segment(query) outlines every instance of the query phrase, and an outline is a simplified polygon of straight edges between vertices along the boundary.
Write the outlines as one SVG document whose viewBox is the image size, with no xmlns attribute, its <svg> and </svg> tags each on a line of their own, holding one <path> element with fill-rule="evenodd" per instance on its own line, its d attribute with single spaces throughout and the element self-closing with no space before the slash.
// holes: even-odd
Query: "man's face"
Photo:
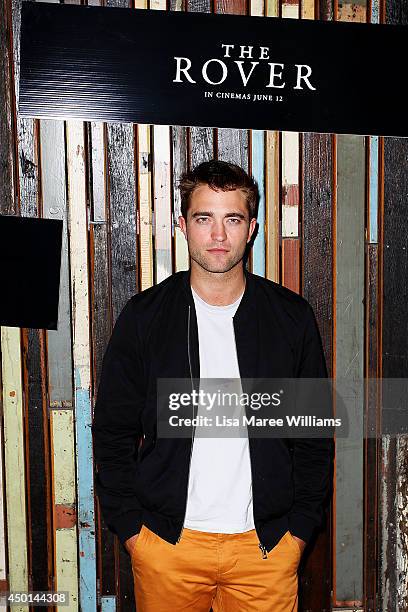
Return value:
<svg viewBox="0 0 408 612">
<path fill-rule="evenodd" d="M 213 190 L 207 185 L 200 185 L 193 191 L 187 215 L 187 221 L 180 215 L 179 224 L 187 240 L 189 253 L 193 261 L 208 272 L 223 273 L 228 271 L 241 261 L 245 252 L 245 248 L 251 237 L 256 225 L 256 218 L 250 221 L 244 192 L 239 189 L 231 191 Z"/>
</svg>

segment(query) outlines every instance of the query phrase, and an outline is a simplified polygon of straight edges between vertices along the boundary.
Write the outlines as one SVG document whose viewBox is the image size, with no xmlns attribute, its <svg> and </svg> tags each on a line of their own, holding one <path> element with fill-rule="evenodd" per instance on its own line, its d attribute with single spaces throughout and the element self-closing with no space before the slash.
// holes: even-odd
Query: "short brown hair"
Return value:
<svg viewBox="0 0 408 612">
<path fill-rule="evenodd" d="M 213 159 L 200 164 L 190 171 L 186 172 L 181 175 L 178 187 L 179 187 L 181 196 L 181 215 L 186 219 L 191 197 L 195 189 L 200 185 L 207 184 L 211 189 L 226 191 L 240 189 L 245 193 L 247 206 L 250 220 L 257 217 L 259 201 L 259 191 L 255 180 L 251 177 L 239 166 L 235 164 L 223 161 Z"/>
</svg>

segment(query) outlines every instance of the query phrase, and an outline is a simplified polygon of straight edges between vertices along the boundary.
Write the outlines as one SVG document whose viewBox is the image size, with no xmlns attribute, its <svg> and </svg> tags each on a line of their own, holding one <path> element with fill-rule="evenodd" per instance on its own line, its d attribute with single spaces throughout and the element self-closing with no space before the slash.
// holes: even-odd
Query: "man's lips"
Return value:
<svg viewBox="0 0 408 612">
<path fill-rule="evenodd" d="M 229 252 L 225 249 L 218 248 L 214 248 L 212 249 L 208 249 L 209 252 Z"/>
</svg>

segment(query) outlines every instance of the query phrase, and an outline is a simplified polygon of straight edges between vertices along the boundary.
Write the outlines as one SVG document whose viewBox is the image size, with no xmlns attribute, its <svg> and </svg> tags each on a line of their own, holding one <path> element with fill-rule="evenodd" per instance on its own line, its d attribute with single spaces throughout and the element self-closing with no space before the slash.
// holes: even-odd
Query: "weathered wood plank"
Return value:
<svg viewBox="0 0 408 612">
<path fill-rule="evenodd" d="M 273 131 L 266 131 L 265 169 L 265 205 L 266 209 L 265 213 L 266 227 L 266 259 L 265 263 L 266 271 L 266 277 L 276 282 L 279 282 L 280 274 L 280 257 L 279 253 L 280 235 L 280 224 L 279 215 L 280 203 L 279 199 L 280 185 L 280 177 L 279 132 Z"/>
<path fill-rule="evenodd" d="M 311 302 L 318 322 L 324 348 L 329 377 L 333 374 L 333 255 L 333 203 L 334 199 L 333 186 L 333 166 L 332 135 L 305 133 L 302 136 L 302 180 L 303 192 L 302 215 L 303 253 L 303 285 L 302 294 Z"/>
<path fill-rule="evenodd" d="M 299 275 L 300 263 L 300 242 L 298 238 L 282 238 L 282 285 L 298 293 L 300 290 L 300 279 Z"/>
<path fill-rule="evenodd" d="M 190 167 L 194 167 L 204 161 L 207 161 L 214 158 L 214 128 L 204 128 L 191 126 L 189 129 L 190 139 L 190 160 L 189 158 Z"/>
<path fill-rule="evenodd" d="M 250 144 L 251 174 L 257 182 L 260 196 L 257 221 L 258 227 L 251 254 L 252 264 L 252 272 L 261 276 L 265 276 L 266 271 L 265 248 L 265 149 L 265 131 L 261 130 L 250 130 Z M 250 14 L 254 16 L 264 16 L 264 4 L 263 0 L 250 0 Z"/>
<path fill-rule="evenodd" d="M 277 131 L 266 131 L 265 136 L 265 238 L 266 245 L 265 262 L 265 274 L 267 278 L 279 283 L 280 273 L 280 255 L 279 251 L 280 237 L 280 222 L 279 218 L 280 206 L 280 133 Z M 278 17 L 280 12 L 280 5 L 279 0 L 266 0 L 265 5 L 265 16 Z"/>
<path fill-rule="evenodd" d="M 63 221 L 60 276 L 58 323 L 58 330 L 47 330 L 48 391 L 50 406 L 57 407 L 73 407 L 72 370 L 71 360 L 66 358 L 71 352 L 71 317 L 70 294 L 68 226 L 68 217 L 66 197 L 65 152 L 64 124 L 62 121 L 42 120 L 40 124 L 41 170 L 42 201 L 43 213 L 44 218 L 59 219 Z"/>
<path fill-rule="evenodd" d="M 329 376 L 333 374 L 333 235 L 332 231 L 333 219 L 333 169 L 332 136 L 325 134 L 303 133 L 301 139 L 302 222 L 303 258 L 302 283 L 301 293 L 311 304 L 315 313 L 323 344 Z M 313 612 L 330 609 L 332 584 L 331 569 L 332 554 L 331 545 L 331 506 L 326 513 L 325 529 L 319 533 L 312 551 L 303 564 L 300 579 L 300 600 L 304 609 Z"/>
<path fill-rule="evenodd" d="M 151 126 L 145 125 L 137 125 L 138 145 L 138 190 L 139 212 L 139 234 L 140 290 L 147 289 L 153 285 L 153 259 L 152 208 L 152 162 L 151 139 Z"/>
<path fill-rule="evenodd" d="M 187 242 L 179 226 L 178 221 L 181 211 L 181 201 L 179 189 L 177 187 L 180 175 L 187 170 L 188 164 L 188 132 L 187 128 L 176 126 L 172 126 L 171 131 L 172 153 L 173 199 L 173 217 L 174 237 L 175 259 L 175 271 L 186 270 L 189 268 L 189 258 Z"/>
<path fill-rule="evenodd" d="M 338 605 L 360 605 L 363 600 L 363 563 L 364 491 L 363 487 L 364 463 L 363 421 L 365 408 L 363 400 L 364 356 L 364 249 L 365 225 L 365 137 L 341 135 L 337 137 L 337 215 L 336 260 L 337 264 L 336 355 L 336 375 L 355 381 L 357 394 L 361 401 L 356 407 L 351 401 L 346 407 L 349 415 L 350 435 L 348 439 L 341 438 L 337 439 L 336 464 L 336 561 L 335 600 Z M 366 0 L 361 0 L 357 3 L 335 3 L 336 19 L 343 21 L 362 22 L 366 20 Z"/>
<path fill-rule="evenodd" d="M 368 217 L 369 243 L 376 243 L 378 240 L 378 208 L 379 186 L 379 158 L 380 144 L 383 140 L 376 136 L 373 136 L 368 139 L 369 143 L 369 200 Z"/>
<path fill-rule="evenodd" d="M 381 445 L 380 438 L 379 369 L 380 363 L 379 337 L 380 333 L 379 325 L 380 321 L 379 316 L 378 291 L 379 277 L 378 244 L 367 244 L 366 261 L 366 316 L 366 345 L 365 364 L 367 375 L 366 393 L 367 401 L 365 453 L 365 477 L 364 481 L 365 513 L 364 556 L 364 604 L 368 612 L 376 610 L 378 576 L 377 572 L 378 566 L 377 552 L 378 548 L 378 538 L 380 526 L 378 520 L 379 505 L 378 492 L 378 485 L 380 474 L 378 462 Z"/>
<path fill-rule="evenodd" d="M 107 123 L 107 150 L 110 217 L 110 229 L 111 267 L 112 289 L 117 295 L 116 304 L 124 304 L 127 299 L 138 290 L 138 261 L 136 240 L 137 236 L 137 225 L 136 220 L 137 214 L 135 178 L 135 154 L 134 129 L 133 125 L 114 123 Z M 114 318 L 120 313 L 114 309 Z"/>
<path fill-rule="evenodd" d="M 4 453 L 5 469 L 7 530 L 8 560 L 8 570 L 9 590 L 14 591 L 28 591 L 28 565 L 26 532 L 27 523 L 25 463 L 24 446 L 24 404 L 22 380 L 21 349 L 21 330 L 17 327 L 8 327 L 2 326 L 1 330 L 3 398 Z M 18 612 L 28 612 L 28 605 L 17 605 L 14 609 Z"/>
<path fill-rule="evenodd" d="M 80 605 L 83 610 L 89 607 L 96 608 L 96 576 L 95 531 L 92 439 L 91 428 L 92 418 L 90 364 L 90 327 L 88 269 L 88 218 L 86 190 L 84 124 L 78 121 L 68 121 L 66 125 L 68 188 L 68 201 L 70 245 L 71 297 L 72 311 L 74 386 L 75 400 L 75 425 L 76 441 L 79 559 L 79 587 Z"/>
<path fill-rule="evenodd" d="M 70 598 L 69 610 L 75 611 L 79 610 L 79 592 L 77 548 L 77 533 L 76 524 L 77 520 L 76 509 L 75 453 L 74 417 L 73 410 L 55 408 L 50 411 L 51 449 L 51 456 L 53 479 L 53 500 L 54 522 L 55 589 L 68 591 Z M 69 519 L 62 517 L 67 515 Z"/>
<path fill-rule="evenodd" d="M 251 133 L 251 152 L 252 174 L 257 183 L 259 192 L 259 202 L 257 222 L 258 224 L 258 229 L 252 250 L 252 272 L 261 276 L 265 276 L 266 271 L 265 248 L 265 155 L 265 132 L 260 130 L 253 130 Z"/>
<path fill-rule="evenodd" d="M 6 546 L 7 548 L 6 504 L 6 494 L 4 474 L 5 474 L 4 457 L 3 451 L 0 455 L 0 588 L 2 592 L 9 590 L 7 559 Z M 0 421 L 0 442 L 1 448 L 5 448 L 4 437 L 4 427 L 3 418 Z M 0 388 L 3 396 L 3 369 L 1 363 L 0 368 Z M 0 605 L 0 612 L 7 612 L 7 605 Z M 2 334 L 0 329 L 0 347 Z"/>
<path fill-rule="evenodd" d="M 336 510 L 336 550 L 335 597 L 336 605 L 352 606 L 361 604 L 363 597 L 363 560 L 362 555 L 363 525 L 363 423 L 364 415 L 363 388 L 364 366 L 364 248 L 365 224 L 365 137 L 338 135 L 337 140 L 337 195 L 336 228 L 336 344 L 335 352 L 336 374 L 337 379 L 345 379 L 353 385 L 360 401 L 356 404 L 352 398 L 344 398 L 349 424 L 349 434 L 347 438 L 341 437 L 336 440 L 336 484 L 335 488 Z"/>
<path fill-rule="evenodd" d="M 0 172 L 1 176 L 0 185 L 0 214 L 17 214 L 17 199 L 15 195 L 17 187 L 14 143 L 13 142 L 13 133 L 15 122 L 14 91 L 14 83 L 10 77 L 13 73 L 13 51 L 10 44 L 12 39 L 11 28 L 12 19 L 10 14 L 11 8 L 9 0 L 1 0 L 0 5 Z"/>
<path fill-rule="evenodd" d="M 281 145 L 282 153 L 282 238 L 294 238 L 299 236 L 299 134 L 295 132 L 283 132 Z"/>
<path fill-rule="evenodd" d="M 173 269 L 172 262 L 172 226 L 171 213 L 172 207 L 170 183 L 171 183 L 171 153 L 170 130 L 169 126 L 159 126 L 155 125 L 153 128 L 153 135 L 154 151 L 153 155 L 154 171 L 154 179 L 153 183 L 154 193 L 154 220 L 155 254 L 156 258 L 155 265 L 155 280 L 157 284 L 172 274 Z"/>
</svg>

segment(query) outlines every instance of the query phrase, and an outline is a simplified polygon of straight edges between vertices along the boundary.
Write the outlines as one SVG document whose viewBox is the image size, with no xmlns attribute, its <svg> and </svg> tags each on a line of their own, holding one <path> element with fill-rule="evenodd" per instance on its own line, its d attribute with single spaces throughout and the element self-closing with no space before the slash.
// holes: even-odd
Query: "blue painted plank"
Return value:
<svg viewBox="0 0 408 612">
<path fill-rule="evenodd" d="M 97 608 L 96 595 L 97 591 L 96 576 L 96 552 L 94 502 L 93 463 L 91 421 L 92 410 L 89 389 L 82 388 L 79 369 L 75 367 L 75 404 L 76 410 L 75 415 L 77 450 L 78 488 L 78 521 L 80 577 L 80 605 L 83 612 L 94 612 Z"/>
<path fill-rule="evenodd" d="M 258 215 L 258 232 L 253 245 L 253 260 L 252 272 L 261 276 L 265 276 L 265 194 L 264 190 L 265 172 L 264 131 L 258 130 L 252 130 L 251 150 L 252 164 L 252 174 L 258 185 L 260 196 Z"/>
<path fill-rule="evenodd" d="M 369 179 L 369 243 L 378 243 L 378 198 L 379 196 L 378 171 L 379 137 L 377 136 L 373 136 L 369 138 L 370 156 Z"/>
</svg>

